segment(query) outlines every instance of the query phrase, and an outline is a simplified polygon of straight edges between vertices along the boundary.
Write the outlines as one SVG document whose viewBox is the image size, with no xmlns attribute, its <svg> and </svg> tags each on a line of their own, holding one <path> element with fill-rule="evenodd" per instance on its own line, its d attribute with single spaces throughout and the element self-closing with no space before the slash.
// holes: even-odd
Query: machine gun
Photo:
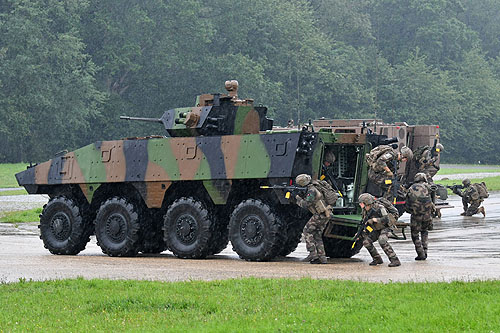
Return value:
<svg viewBox="0 0 500 333">
<path fill-rule="evenodd" d="M 353 238 L 353 243 L 351 248 L 353 249 L 355 246 L 356 242 L 360 239 L 362 234 L 366 231 L 369 233 L 373 231 L 373 228 L 366 223 L 372 218 L 372 216 L 375 212 L 376 211 L 372 208 L 366 215 L 364 219 L 360 223 L 357 231 Z"/>
<path fill-rule="evenodd" d="M 291 196 L 295 197 L 297 195 L 307 192 L 308 188 L 306 187 L 302 187 L 294 185 L 289 185 L 285 183 L 281 184 L 283 185 L 260 186 L 261 189 L 271 189 L 284 190 L 286 191 L 285 198 L 290 199 Z"/>
<path fill-rule="evenodd" d="M 455 184 L 450 186 L 448 185 L 447 184 L 446 188 L 451 189 L 453 193 L 457 194 L 459 191 L 459 189 L 464 189 L 464 186 L 459 184 Z"/>
</svg>

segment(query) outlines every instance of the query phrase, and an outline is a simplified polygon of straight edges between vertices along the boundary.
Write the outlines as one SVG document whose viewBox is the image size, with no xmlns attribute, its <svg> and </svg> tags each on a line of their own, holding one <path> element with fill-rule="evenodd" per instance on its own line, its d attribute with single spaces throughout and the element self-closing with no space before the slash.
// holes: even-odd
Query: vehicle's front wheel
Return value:
<svg viewBox="0 0 500 333">
<path fill-rule="evenodd" d="M 43 241 L 45 246 L 52 254 L 73 255 L 77 254 L 84 249 L 90 238 L 92 231 L 92 224 L 84 218 L 79 206 L 72 199 L 65 196 L 58 196 L 50 200 L 44 207 L 40 219 L 40 237 Z"/>
<path fill-rule="evenodd" d="M 102 204 L 97 214 L 95 223 L 96 225 L 96 234 L 97 242 L 104 253 L 110 256 L 133 256 L 138 253 L 141 240 L 141 229 L 137 205 L 124 198 L 117 197 L 113 197 Z"/>
</svg>

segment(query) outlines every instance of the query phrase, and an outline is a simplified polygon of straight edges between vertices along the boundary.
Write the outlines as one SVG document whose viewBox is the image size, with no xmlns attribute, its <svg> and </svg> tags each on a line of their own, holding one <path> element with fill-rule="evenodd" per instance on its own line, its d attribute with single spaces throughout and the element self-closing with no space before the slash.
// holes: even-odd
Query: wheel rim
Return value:
<svg viewBox="0 0 500 333">
<path fill-rule="evenodd" d="M 106 235 L 114 242 L 122 242 L 126 237 L 127 226 L 127 222 L 125 218 L 122 214 L 115 213 L 109 216 L 106 221 Z"/>
<path fill-rule="evenodd" d="M 66 213 L 62 212 L 57 212 L 52 218 L 50 222 L 50 227 L 51 231 L 54 236 L 58 241 L 62 241 L 67 240 L 71 232 L 71 222 L 69 217 Z"/>
<path fill-rule="evenodd" d="M 188 214 L 184 214 L 179 217 L 176 222 L 176 236 L 183 244 L 187 245 L 191 244 L 195 242 L 197 233 L 198 231 L 198 227 L 196 221 L 194 217 Z"/>
<path fill-rule="evenodd" d="M 250 215 L 245 217 L 242 221 L 240 229 L 240 234 L 242 239 L 247 245 L 252 246 L 256 246 L 260 244 L 263 238 L 263 234 L 264 224 L 261 218 L 255 215 Z"/>
</svg>

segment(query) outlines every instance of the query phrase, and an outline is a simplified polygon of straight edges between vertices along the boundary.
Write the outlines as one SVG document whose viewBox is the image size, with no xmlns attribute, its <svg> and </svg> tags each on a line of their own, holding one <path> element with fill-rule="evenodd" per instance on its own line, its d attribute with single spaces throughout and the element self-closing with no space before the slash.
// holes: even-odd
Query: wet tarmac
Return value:
<svg viewBox="0 0 500 333">
<path fill-rule="evenodd" d="M 0 282 L 14 282 L 20 279 L 35 280 L 60 279 L 81 277 L 87 278 L 159 280 L 164 281 L 209 280 L 248 277 L 274 277 L 334 279 L 389 282 L 394 281 L 446 281 L 461 280 L 465 281 L 495 279 L 500 279 L 500 193 L 493 193 L 485 202 L 487 216 L 463 217 L 459 215 L 462 211 L 461 202 L 457 196 L 451 196 L 449 202 L 456 207 L 442 210 L 442 218 L 435 221 L 435 229 L 430 232 L 429 256 L 426 261 L 414 261 L 415 253 L 411 240 L 402 241 L 390 240 L 402 263 L 401 267 L 391 268 L 387 267 L 388 260 L 384 256 L 385 264 L 373 267 L 367 265 L 371 260 L 366 250 L 362 249 L 359 254 L 349 259 L 329 259 L 328 265 L 313 265 L 299 261 L 307 254 L 304 244 L 300 244 L 297 250 L 287 257 L 268 262 L 247 262 L 238 258 L 229 245 L 221 254 L 202 260 L 185 260 L 177 258 L 167 251 L 159 255 L 142 255 L 131 258 L 112 258 L 102 254 L 93 237 L 85 250 L 76 256 L 66 256 L 52 255 L 46 250 L 38 236 L 37 223 L 16 225 L 8 224 L 0 224 Z M 404 214 L 401 221 L 409 221 L 409 216 Z M 409 229 L 406 233 L 409 239 Z"/>
</svg>

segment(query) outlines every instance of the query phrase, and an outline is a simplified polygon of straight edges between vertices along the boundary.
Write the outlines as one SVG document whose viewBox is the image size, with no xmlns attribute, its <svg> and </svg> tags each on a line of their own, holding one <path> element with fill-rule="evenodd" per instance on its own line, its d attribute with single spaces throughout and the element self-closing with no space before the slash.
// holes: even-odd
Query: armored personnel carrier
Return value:
<svg viewBox="0 0 500 333">
<path fill-rule="evenodd" d="M 359 252 L 361 242 L 351 247 L 360 219 L 359 208 L 355 200 L 367 185 L 367 168 L 364 155 L 373 147 L 386 141 L 387 136 L 373 133 L 336 133 L 327 127 L 315 132 L 312 125 L 297 129 L 273 130 L 273 121 L 266 116 L 267 107 L 255 106 L 252 99 L 239 99 L 237 81 L 226 81 L 227 94 L 206 94 L 198 96 L 194 106 L 168 110 L 158 119 L 121 117 L 125 119 L 158 122 L 165 127 L 165 136 L 138 137 L 112 141 L 98 141 L 71 152 L 63 152 L 48 161 L 32 166 L 16 175 L 17 181 L 31 194 L 48 194 L 50 199 L 40 216 L 40 233 L 45 246 L 52 254 L 75 255 L 84 249 L 91 235 L 95 234 L 102 251 L 111 256 L 132 256 L 138 253 L 158 253 L 168 249 L 180 258 L 201 258 L 221 252 L 230 241 L 235 252 L 243 259 L 255 261 L 268 260 L 291 253 L 300 241 L 302 228 L 310 216 L 308 212 L 299 208 L 285 197 L 285 190 L 260 188 L 268 186 L 293 183 L 297 174 L 308 173 L 315 179 L 321 177 L 325 151 L 330 150 L 336 155 L 335 178 L 337 190 L 343 195 L 334 208 L 335 215 L 324 234 L 327 255 L 331 257 L 349 257 Z"/>
</svg>

